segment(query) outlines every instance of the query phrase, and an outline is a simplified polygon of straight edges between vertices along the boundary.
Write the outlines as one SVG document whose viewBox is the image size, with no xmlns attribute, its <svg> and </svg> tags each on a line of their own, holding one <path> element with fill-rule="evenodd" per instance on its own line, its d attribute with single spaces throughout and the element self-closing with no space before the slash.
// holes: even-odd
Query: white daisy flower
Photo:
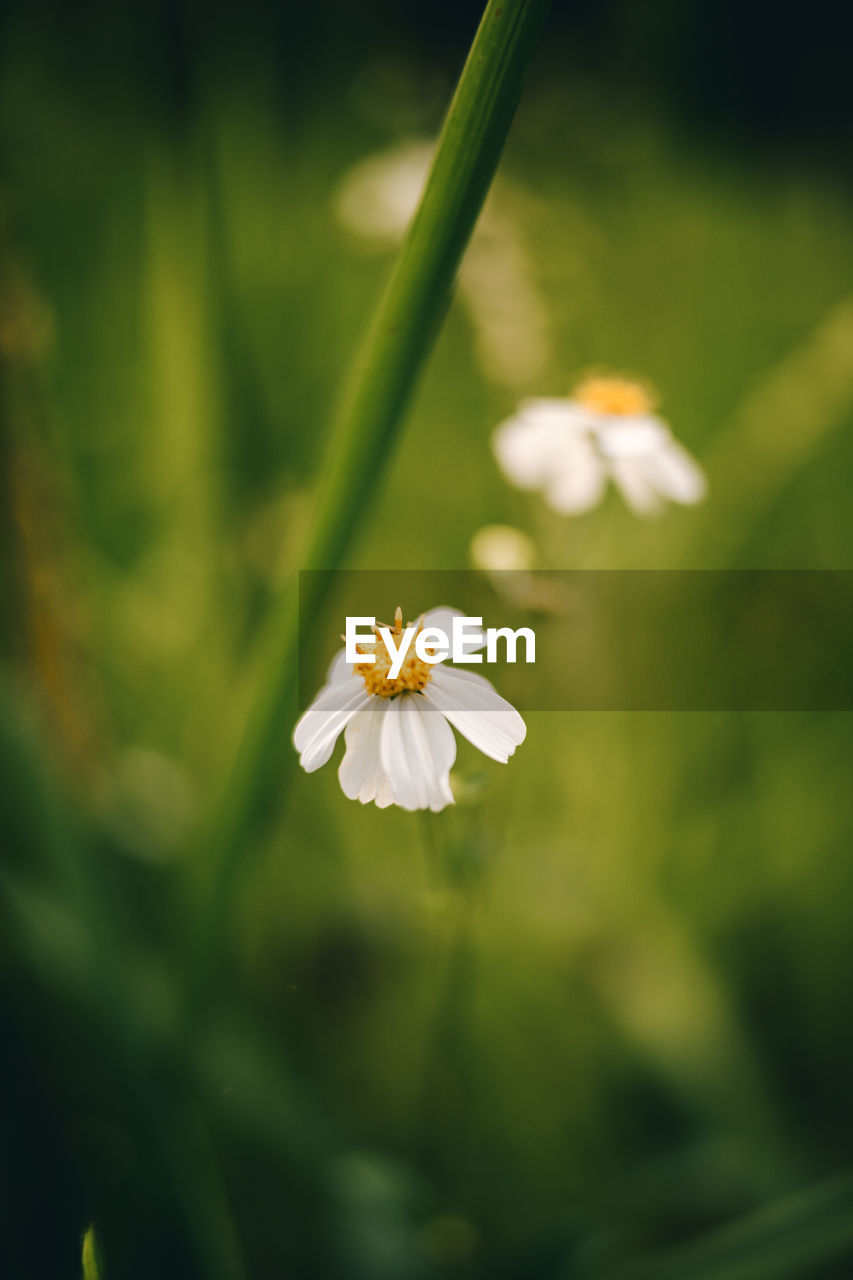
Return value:
<svg viewBox="0 0 853 1280">
<path fill-rule="evenodd" d="M 456 742 L 451 725 L 484 754 L 504 764 L 526 736 L 526 727 L 519 713 L 497 693 L 489 681 L 476 673 L 420 660 L 413 639 L 397 678 L 389 678 L 390 660 L 377 630 L 374 643 L 359 651 L 375 653 L 375 662 L 349 664 L 342 649 L 329 666 L 327 681 L 294 728 L 293 740 L 304 769 L 311 773 L 329 760 L 340 733 L 345 732 L 346 752 L 337 773 L 344 793 L 350 798 L 382 808 L 395 804 L 407 810 L 428 809 L 437 812 L 454 801 L 448 778 L 456 756 Z M 417 623 L 418 630 L 435 626 L 450 634 L 456 610 L 441 608 L 424 615 Z M 403 632 L 402 611 L 397 608 L 393 630 L 397 645 Z M 485 637 L 466 646 L 472 652 L 485 644 Z"/>
<path fill-rule="evenodd" d="M 516 414 L 496 428 L 492 443 L 497 460 L 508 479 L 519 488 L 542 490 L 547 503 L 560 514 L 579 514 L 592 508 L 601 500 L 608 480 L 614 483 L 627 503 L 638 515 L 655 515 L 667 500 L 690 506 L 702 500 L 707 490 L 705 475 L 698 463 L 675 439 L 666 423 L 653 412 L 654 401 L 647 387 L 622 377 L 593 376 L 584 380 L 569 398 L 530 399 L 522 402 Z"/>
</svg>

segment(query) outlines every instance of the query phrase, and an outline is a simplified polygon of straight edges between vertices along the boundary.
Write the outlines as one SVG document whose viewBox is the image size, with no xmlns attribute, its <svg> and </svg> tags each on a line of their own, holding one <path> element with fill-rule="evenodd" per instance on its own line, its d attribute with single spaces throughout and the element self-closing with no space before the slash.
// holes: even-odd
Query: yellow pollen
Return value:
<svg viewBox="0 0 853 1280">
<path fill-rule="evenodd" d="M 639 416 L 647 414 L 653 409 L 655 401 L 652 393 L 648 387 L 626 378 L 602 376 L 592 376 L 583 380 L 575 389 L 571 398 L 579 402 L 584 406 L 603 414 L 623 416 Z"/>
<path fill-rule="evenodd" d="M 375 661 L 355 664 L 352 670 L 362 676 L 367 690 L 370 694 L 392 698 L 405 691 L 420 692 L 431 678 L 432 666 L 417 656 L 415 644 L 418 635 L 423 628 L 422 624 L 418 624 L 416 635 L 412 639 L 397 677 L 392 679 L 389 675 L 392 659 L 379 632 L 379 624 L 374 629 L 376 638 L 373 642 L 359 648 L 360 653 L 370 652 L 375 654 Z M 402 619 L 402 611 L 400 607 L 395 610 L 394 625 L 390 629 L 397 647 L 405 630 Z"/>
</svg>

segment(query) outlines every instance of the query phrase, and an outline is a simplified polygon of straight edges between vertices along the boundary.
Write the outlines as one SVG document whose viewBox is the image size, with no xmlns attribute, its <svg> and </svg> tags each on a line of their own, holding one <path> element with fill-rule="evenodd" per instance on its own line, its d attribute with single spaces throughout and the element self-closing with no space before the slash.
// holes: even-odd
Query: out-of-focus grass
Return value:
<svg viewBox="0 0 853 1280">
<path fill-rule="evenodd" d="M 80 827 L 94 825 L 98 847 L 86 865 L 132 958 L 114 955 L 136 994 L 130 1012 L 166 1107 L 195 1089 L 179 1120 L 217 1155 L 250 1275 L 336 1275 L 843 1276 L 849 1268 L 848 1186 L 824 1181 L 851 1163 L 848 1001 L 852 731 L 848 715 L 538 714 L 506 771 L 460 746 L 459 772 L 477 798 L 431 823 L 346 802 L 331 767 L 294 785 L 245 896 L 234 903 L 241 951 L 210 1028 L 183 1027 L 176 992 L 195 888 L 181 853 L 212 801 L 239 722 L 256 623 L 295 564 L 332 399 L 388 265 L 336 225 L 332 194 L 345 167 L 390 139 L 332 85 L 294 121 L 265 80 L 210 75 L 180 130 L 169 131 L 121 98 L 112 117 L 61 91 L 20 59 L 8 59 L 0 90 L 6 118 L 3 351 L 7 667 L 17 691 L 42 709 L 44 742 Z M 529 528 L 565 567 L 850 567 L 852 416 L 849 196 L 841 181 L 795 161 L 699 147 L 646 104 L 541 82 L 526 99 L 506 156 L 507 208 L 527 246 L 551 326 L 551 364 L 527 394 L 562 393 L 580 367 L 605 362 L 652 377 L 678 434 L 709 467 L 709 504 L 640 525 L 611 498 L 595 514 L 562 526 L 501 482 L 488 450 L 489 433 L 514 397 L 482 376 L 465 311 L 452 309 L 382 495 L 349 559 L 355 567 L 464 566 L 471 533 L 496 519 Z M 22 933 L 4 929 L 4 1005 L 24 1066 L 9 1074 L 23 1119 L 9 1124 L 12 1153 L 33 1139 L 50 1171 L 47 1203 L 71 1242 L 101 1216 L 108 1274 L 180 1266 L 180 1231 L 154 1193 L 158 1155 L 140 1151 L 111 1039 L 80 1036 L 74 981 L 90 964 L 85 911 L 57 867 L 38 860 L 26 820 L 13 822 L 3 898 Z M 32 1213 L 36 1169 L 27 1169 L 14 1204 Z M 134 1195 L 147 1208 L 132 1240 Z"/>
</svg>

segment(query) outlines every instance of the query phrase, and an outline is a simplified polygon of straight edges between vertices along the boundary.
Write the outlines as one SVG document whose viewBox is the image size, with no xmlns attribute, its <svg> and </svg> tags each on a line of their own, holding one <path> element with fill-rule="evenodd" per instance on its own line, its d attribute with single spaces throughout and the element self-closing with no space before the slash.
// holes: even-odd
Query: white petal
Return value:
<svg viewBox="0 0 853 1280">
<path fill-rule="evenodd" d="M 420 791 L 418 780 L 418 760 L 409 761 L 409 746 L 406 733 L 409 701 L 404 695 L 391 702 L 383 724 L 380 748 L 381 759 L 395 802 L 405 809 L 413 810 L 423 806 L 419 803 Z"/>
<path fill-rule="evenodd" d="M 447 606 L 440 606 L 430 610 L 423 615 L 423 621 L 424 627 L 439 627 L 443 629 L 450 635 L 452 627 L 452 618 L 465 616 L 461 610 Z"/>
<path fill-rule="evenodd" d="M 353 675 L 352 665 L 346 661 L 346 649 L 340 649 L 333 658 L 327 671 L 326 678 L 326 684 L 339 682 Z"/>
<path fill-rule="evenodd" d="M 415 703 L 422 721 L 433 759 L 435 782 L 429 808 L 436 812 L 455 802 L 449 780 L 449 774 L 456 758 L 456 741 L 451 728 L 445 717 L 422 698 L 417 698 Z"/>
<path fill-rule="evenodd" d="M 348 679 L 324 686 L 297 723 L 293 733 L 293 743 L 300 755 L 300 763 L 307 772 L 311 772 L 322 766 L 331 756 L 337 738 L 351 718 L 368 703 L 370 697 L 360 677 L 353 676 Z"/>
<path fill-rule="evenodd" d="M 452 623 L 454 617 L 463 617 L 467 616 L 460 610 L 450 607 L 442 606 L 431 610 L 423 616 L 423 622 L 424 628 L 433 627 L 441 628 L 448 637 L 448 641 L 452 644 Z M 466 629 L 466 638 L 462 646 L 465 654 L 475 653 L 486 646 L 486 636 L 484 631 L 471 626 Z"/>
<path fill-rule="evenodd" d="M 657 452 L 671 439 L 671 433 L 667 425 L 660 419 L 653 415 L 622 416 L 611 415 L 600 418 L 596 433 L 596 441 L 602 454 L 609 459 L 631 459 L 648 456 Z"/>
<path fill-rule="evenodd" d="M 703 500 L 707 491 L 707 482 L 703 470 L 687 450 L 674 440 L 670 440 L 647 460 L 648 473 L 659 492 L 674 501 L 686 505 L 691 505 Z"/>
<path fill-rule="evenodd" d="M 650 516 L 660 513 L 662 502 L 648 470 L 648 459 L 636 458 L 622 458 L 611 461 L 609 465 L 612 478 L 622 494 L 626 502 L 637 515 Z"/>
<path fill-rule="evenodd" d="M 368 706 L 356 714 L 347 724 L 345 732 L 346 752 L 339 768 L 338 775 L 343 792 L 348 798 L 367 803 L 375 798 L 385 778 L 380 757 L 380 744 L 383 719 L 390 704 L 387 699 L 376 697 L 371 700 Z"/>
<path fill-rule="evenodd" d="M 579 436 L 566 449 L 558 468 L 548 483 L 545 492 L 546 501 L 557 512 L 565 515 L 580 514 L 594 507 L 601 499 L 606 481 L 606 466 L 587 438 Z"/>
<path fill-rule="evenodd" d="M 442 737 L 434 725 L 427 726 L 426 717 L 418 705 L 423 695 L 409 694 L 394 699 L 384 719 L 380 749 L 382 765 L 389 780 L 395 803 L 408 810 L 427 808 L 439 809 L 452 802 L 448 774 L 452 759 L 449 755 L 447 739 Z"/>
<path fill-rule="evenodd" d="M 593 426 L 600 415 L 595 411 L 575 400 L 557 397 L 524 399 L 519 406 L 517 416 L 522 417 L 529 421 L 541 424 L 551 423 L 567 430 L 586 430 Z"/>
<path fill-rule="evenodd" d="M 559 410 L 526 412 L 524 404 L 520 413 L 500 424 L 492 436 L 492 446 L 497 460 L 507 478 L 519 488 L 538 488 L 546 483 L 556 462 L 576 431 L 574 415 L 565 402 L 526 402 L 527 405 L 559 405 Z"/>
<path fill-rule="evenodd" d="M 384 809 L 390 806 L 394 803 L 394 798 L 390 780 L 387 775 L 383 773 L 382 783 L 378 789 L 375 799 L 376 808 Z"/>
<path fill-rule="evenodd" d="M 504 764 L 526 736 L 526 727 L 522 718 L 512 706 L 498 694 L 488 680 L 474 673 L 446 667 L 437 667 L 422 695 L 436 707 L 459 732 L 484 754 Z"/>
</svg>

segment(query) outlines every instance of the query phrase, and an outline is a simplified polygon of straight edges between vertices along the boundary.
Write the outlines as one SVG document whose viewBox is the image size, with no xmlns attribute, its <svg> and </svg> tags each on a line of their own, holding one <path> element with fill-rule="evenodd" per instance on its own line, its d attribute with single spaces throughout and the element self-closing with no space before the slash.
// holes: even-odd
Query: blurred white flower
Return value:
<svg viewBox="0 0 853 1280">
<path fill-rule="evenodd" d="M 428 139 L 409 139 L 368 157 L 351 167 L 343 177 L 335 196 L 335 208 L 340 223 L 354 234 L 382 245 L 396 242 L 402 238 L 416 209 L 425 185 L 434 152 L 434 142 Z"/>
<path fill-rule="evenodd" d="M 436 812 L 455 801 L 448 778 L 456 756 L 456 743 L 451 725 L 484 754 L 504 764 L 526 736 L 526 725 L 516 710 L 498 694 L 488 680 L 473 672 L 422 662 L 411 644 L 398 677 L 389 678 L 390 660 L 378 635 L 371 650 L 376 661 L 350 665 L 343 649 L 332 659 L 326 683 L 294 728 L 293 740 L 304 769 L 311 773 L 328 761 L 341 731 L 345 732 L 346 751 L 337 775 L 347 797 L 382 808 L 395 804 L 407 810 L 430 809 Z M 421 617 L 417 629 L 439 627 L 449 633 L 456 610 L 440 608 Z M 403 630 L 401 609 L 397 609 L 393 629 L 398 643 Z"/>
<path fill-rule="evenodd" d="M 493 524 L 482 527 L 472 537 L 469 550 L 472 563 L 476 568 L 488 573 L 508 571 L 528 571 L 534 567 L 537 557 L 536 547 L 531 538 L 520 529 L 507 525 Z"/>
<path fill-rule="evenodd" d="M 477 355 L 486 374 L 496 383 L 516 388 L 539 375 L 549 356 L 549 322 L 544 302 L 536 283 L 533 267 L 518 228 L 499 196 L 507 194 L 505 187 L 489 195 L 459 273 L 459 295 L 472 324 Z M 404 237 L 424 190 L 435 149 L 433 140 L 417 138 L 404 140 L 355 164 L 345 173 L 335 195 L 335 211 L 340 224 L 363 241 L 380 248 L 396 244 Z"/>
<path fill-rule="evenodd" d="M 522 530 L 511 526 L 495 524 L 482 527 L 473 536 L 469 545 L 469 555 L 472 563 L 489 581 L 496 595 L 509 604 L 527 609 L 545 607 L 547 612 L 550 608 L 548 598 L 553 594 L 533 571 L 538 561 L 538 553 L 534 541 Z"/>
<path fill-rule="evenodd" d="M 630 507 L 639 515 L 655 515 L 667 499 L 687 506 L 703 500 L 707 487 L 704 472 L 690 454 L 675 440 L 667 424 L 653 412 L 654 402 L 647 387 L 624 378 L 596 376 L 585 379 L 570 397 L 523 400 L 516 414 L 496 428 L 492 443 L 497 460 L 508 479 L 520 488 L 541 490 L 548 504 L 560 514 L 579 514 L 592 508 L 601 500 L 608 480 L 612 480 Z"/>
</svg>

